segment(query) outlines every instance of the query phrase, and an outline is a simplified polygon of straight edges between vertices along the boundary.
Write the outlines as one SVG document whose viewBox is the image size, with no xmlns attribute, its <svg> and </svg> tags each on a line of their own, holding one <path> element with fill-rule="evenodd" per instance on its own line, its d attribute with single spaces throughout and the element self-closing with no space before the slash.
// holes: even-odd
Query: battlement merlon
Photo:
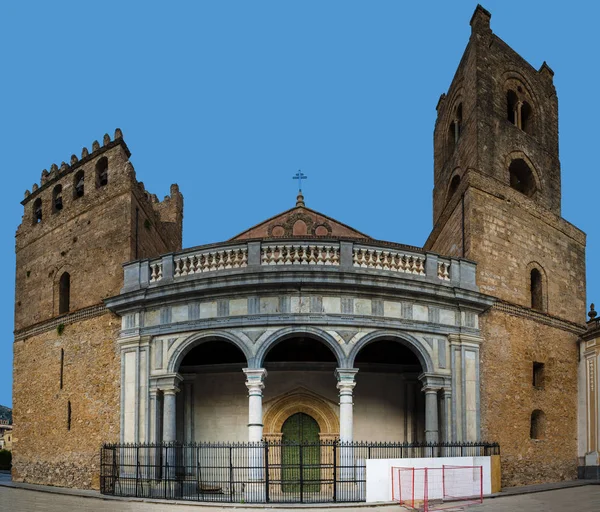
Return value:
<svg viewBox="0 0 600 512">
<path fill-rule="evenodd" d="M 41 174 L 40 184 L 34 183 L 31 192 L 26 190 L 21 204 L 25 205 L 29 202 L 37 197 L 40 193 L 65 176 L 70 174 L 82 167 L 87 163 L 95 159 L 102 154 L 118 146 L 122 147 L 127 157 L 130 158 L 131 153 L 124 140 L 121 129 L 117 128 L 114 135 L 114 140 L 111 141 L 109 135 L 105 134 L 103 138 L 103 143 L 102 147 L 96 139 L 92 144 L 92 152 L 90 153 L 86 147 L 82 148 L 81 159 L 78 159 L 75 154 L 71 155 L 69 164 L 62 162 L 60 168 L 54 163 L 50 167 L 50 173 L 45 168 Z"/>
</svg>

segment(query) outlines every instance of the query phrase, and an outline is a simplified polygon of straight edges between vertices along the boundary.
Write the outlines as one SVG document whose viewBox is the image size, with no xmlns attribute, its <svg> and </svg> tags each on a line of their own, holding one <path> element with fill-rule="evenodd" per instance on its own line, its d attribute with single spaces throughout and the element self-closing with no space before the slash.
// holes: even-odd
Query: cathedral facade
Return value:
<svg viewBox="0 0 600 512">
<path fill-rule="evenodd" d="M 496 441 L 501 445 L 503 486 L 574 479 L 585 454 L 578 452 L 578 342 L 585 329 L 585 234 L 561 218 L 560 162 L 558 156 L 558 106 L 552 71 L 545 63 L 536 70 L 490 30 L 490 14 L 479 6 L 471 19 L 472 35 L 449 89 L 438 101 L 434 140 L 433 229 L 423 248 L 377 240 L 307 206 L 300 192 L 295 206 L 224 242 L 182 250 L 183 198 L 176 184 L 161 202 L 137 180 L 121 131 L 44 173 L 39 184 L 25 194 L 23 220 L 16 234 L 17 267 L 15 317 L 13 478 L 18 481 L 80 487 L 99 487 L 99 451 L 102 443 L 221 442 L 259 442 L 265 440 L 444 442 Z"/>
</svg>

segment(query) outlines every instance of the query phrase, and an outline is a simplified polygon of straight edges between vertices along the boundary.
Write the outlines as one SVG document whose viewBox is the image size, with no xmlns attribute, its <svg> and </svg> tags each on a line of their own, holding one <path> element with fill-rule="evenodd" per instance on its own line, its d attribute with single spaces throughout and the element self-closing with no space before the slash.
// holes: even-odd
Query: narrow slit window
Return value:
<svg viewBox="0 0 600 512">
<path fill-rule="evenodd" d="M 531 415 L 530 434 L 530 439 L 543 439 L 545 435 L 546 421 L 545 413 L 541 410 L 534 410 Z"/>
<path fill-rule="evenodd" d="M 533 386 L 538 389 L 544 389 L 544 367 L 545 367 L 544 363 L 538 362 L 533 362 Z"/>
<path fill-rule="evenodd" d="M 72 412 L 72 408 L 71 403 L 72 402 L 68 401 L 67 414 L 67 430 L 71 431 Z"/>
<path fill-rule="evenodd" d="M 108 185 L 108 160 L 105 156 L 97 162 L 96 167 L 96 187 L 99 188 Z"/>
<path fill-rule="evenodd" d="M 61 348 L 60 361 L 60 387 L 61 391 L 63 389 L 64 375 L 64 349 Z"/>
<path fill-rule="evenodd" d="M 33 205 L 33 223 L 36 224 L 41 222 L 42 220 L 42 202 L 41 198 L 37 198 L 39 199 L 36 199 Z"/>
<path fill-rule="evenodd" d="M 83 171 L 80 171 L 75 174 L 74 181 L 73 195 L 74 199 L 76 199 L 84 196 L 85 175 Z"/>
<path fill-rule="evenodd" d="M 54 187 L 53 194 L 53 212 L 56 213 L 62 210 L 63 208 L 62 189 L 62 185 L 58 185 Z"/>
<path fill-rule="evenodd" d="M 539 270 L 535 268 L 531 270 L 530 277 L 530 286 L 531 304 L 531 308 L 539 311 L 543 311 L 543 293 L 542 276 Z"/>
<path fill-rule="evenodd" d="M 64 272 L 61 277 L 59 283 L 59 314 L 69 313 L 70 308 L 70 275 L 68 272 Z"/>
</svg>

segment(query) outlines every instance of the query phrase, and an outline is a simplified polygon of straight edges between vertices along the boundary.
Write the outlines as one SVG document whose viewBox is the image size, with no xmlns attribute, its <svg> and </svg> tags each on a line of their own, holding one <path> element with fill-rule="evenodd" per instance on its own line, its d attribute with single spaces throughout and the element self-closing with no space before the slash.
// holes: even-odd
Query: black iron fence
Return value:
<svg viewBox="0 0 600 512">
<path fill-rule="evenodd" d="M 128 444 L 105 444 L 101 450 L 101 492 L 108 495 L 202 501 L 248 503 L 289 503 L 355 502 L 366 500 L 366 459 L 480 456 L 499 455 L 500 449 L 498 443 L 427 443 L 357 442 L 347 443 L 336 441 L 313 443 L 291 443 L 266 441 L 257 443 Z"/>
</svg>

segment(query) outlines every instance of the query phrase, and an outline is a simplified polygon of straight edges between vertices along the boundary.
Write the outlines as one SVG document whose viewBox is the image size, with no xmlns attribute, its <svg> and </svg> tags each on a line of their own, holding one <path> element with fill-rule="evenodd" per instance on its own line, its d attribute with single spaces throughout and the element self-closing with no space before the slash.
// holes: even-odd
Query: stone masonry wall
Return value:
<svg viewBox="0 0 600 512">
<path fill-rule="evenodd" d="M 499 185 L 494 188 L 495 183 L 491 181 L 474 184 L 487 191 L 470 187 L 467 193 L 469 198 L 466 216 L 469 220 L 469 240 L 466 257 L 477 262 L 477 282 L 482 292 L 527 307 L 531 307 L 530 274 L 533 265 L 541 271 L 543 278 L 545 312 L 572 322 L 583 324 L 585 320 L 585 235 L 563 220 L 548 213 L 551 217 L 542 216 L 532 201 L 513 189 Z"/>
<path fill-rule="evenodd" d="M 481 384 L 482 438 L 498 441 L 501 447 L 502 486 L 507 487 L 573 479 L 577 478 L 577 375 L 578 357 L 577 334 L 545 325 L 530 319 L 518 317 L 493 309 L 482 317 L 481 323 L 484 342 L 481 347 Z M 541 439 L 530 439 L 531 414 L 535 410 L 542 410 L 546 418 L 546 429 Z M 544 375 L 543 390 L 533 386 L 533 361 L 544 363 Z"/>
<path fill-rule="evenodd" d="M 14 343 L 14 382 L 13 405 L 14 422 L 13 477 L 15 481 L 81 488 L 99 488 L 99 459 L 100 447 L 103 442 L 119 442 L 120 360 L 116 344 L 120 323 L 116 315 L 109 313 L 67 326 L 61 336 L 54 330 Z M 61 349 L 64 349 L 63 386 L 60 389 Z M 71 401 L 71 428 L 68 430 L 68 405 Z"/>
<path fill-rule="evenodd" d="M 116 346 L 121 320 L 110 312 L 90 318 L 106 298 L 118 294 L 123 284 L 123 263 L 134 259 L 137 245 L 141 257 L 152 257 L 180 249 L 183 198 L 175 184 L 171 188 L 171 194 L 161 202 L 138 182 L 121 132 L 117 129 L 114 142 L 105 134 L 102 147 L 95 141 L 90 154 L 85 147 L 80 161 L 72 155 L 70 165 L 52 166 L 50 173 L 43 171 L 40 183 L 25 193 L 23 220 L 16 233 L 16 276 L 14 370 L 14 437 L 13 478 L 18 481 L 83 488 L 99 488 L 99 450 L 102 443 L 118 441 L 120 432 L 120 360 Z M 59 280 L 64 271 L 70 274 L 69 313 L 59 314 Z M 96 165 L 105 157 L 108 163 L 108 182 L 101 186 L 97 180 Z M 36 222 L 34 216 L 35 202 L 42 200 L 42 221 Z M 75 189 L 82 171 L 84 176 L 84 195 L 79 197 Z M 63 385 L 60 389 L 60 349 L 64 350 Z M 55 207 L 56 191 L 62 187 L 62 210 Z M 68 405 L 71 401 L 71 429 L 67 429 Z M 134 212 L 136 204 L 140 211 L 136 233 Z M 64 331 L 61 335 L 56 328 L 62 323 Z"/>
</svg>

